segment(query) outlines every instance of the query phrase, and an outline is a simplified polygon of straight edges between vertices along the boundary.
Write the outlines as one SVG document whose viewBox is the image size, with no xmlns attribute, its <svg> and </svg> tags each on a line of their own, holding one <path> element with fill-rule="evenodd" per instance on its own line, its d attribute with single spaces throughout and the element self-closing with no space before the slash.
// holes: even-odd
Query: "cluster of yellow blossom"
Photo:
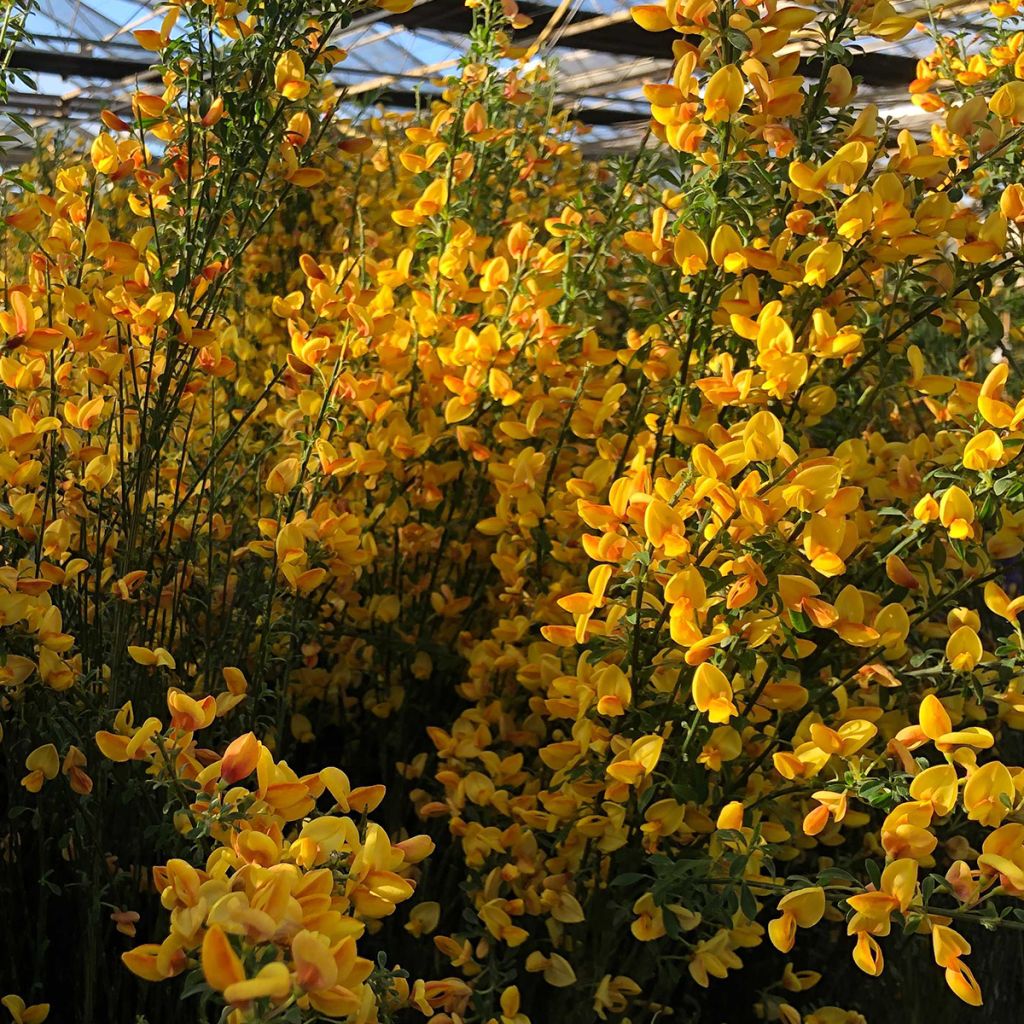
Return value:
<svg viewBox="0 0 1024 1024">
<path fill-rule="evenodd" d="M 125 966 L 147 981 L 161 981 L 184 972 L 197 958 L 206 982 L 232 1011 L 229 1019 L 236 1024 L 296 1005 L 330 1017 L 363 1022 L 377 1019 L 378 995 L 368 981 L 376 965 L 358 954 L 357 943 L 368 923 L 385 918 L 414 893 L 415 867 L 434 847 L 428 836 L 417 836 L 392 845 L 383 829 L 365 818 L 384 799 L 384 786 L 352 787 L 345 773 L 333 767 L 301 777 L 249 732 L 230 742 L 222 757 L 195 745 L 194 732 L 212 724 L 216 709 L 212 696 L 198 702 L 177 690 L 168 692 L 169 729 L 154 717 L 136 728 L 129 704 L 118 716 L 114 732 L 100 732 L 95 739 L 106 757 L 147 761 L 153 774 L 194 791 L 180 814 L 181 829 L 201 829 L 217 842 L 201 871 L 179 858 L 153 870 L 152 881 L 170 918 L 169 935 L 160 943 L 146 943 L 123 954 Z M 327 794 L 333 806 L 328 814 L 315 813 L 317 800 Z M 409 987 L 398 977 L 394 979 L 405 991 L 392 993 L 397 1003 L 408 1002 Z"/>
<path fill-rule="evenodd" d="M 445 1024 L 630 1021 L 700 1006 L 708 987 L 774 947 L 803 957 L 802 930 L 845 926 L 855 967 L 877 976 L 891 929 L 930 936 L 936 965 L 961 1001 L 981 1003 L 962 929 L 1023 927 L 1024 775 L 1004 740 L 1024 723 L 1024 659 L 1015 568 L 1024 550 L 1024 389 L 1015 360 L 1024 201 L 1024 59 L 1016 4 L 993 4 L 988 50 L 968 55 L 950 38 L 919 64 L 913 100 L 935 118 L 929 138 L 895 130 L 859 92 L 848 62 L 857 39 L 902 39 L 916 24 L 885 0 L 816 8 L 757 0 L 671 0 L 634 9 L 641 27 L 674 35 L 671 81 L 649 85 L 651 137 L 621 161 L 587 161 L 567 115 L 553 112 L 549 74 L 511 36 L 528 25 L 514 3 L 474 2 L 474 52 L 426 113 L 338 120 L 332 36 L 361 6 L 216 2 L 173 9 L 138 41 L 160 57 L 161 93 L 137 93 L 129 118 L 109 111 L 87 157 L 67 152 L 4 212 L 10 240 L 0 324 L 0 613 L 3 752 L 43 828 L 18 827 L 19 865 L 61 836 L 61 883 L 113 905 L 108 943 L 146 931 L 124 963 L 147 981 L 183 975 L 234 1023 L 327 1017 L 370 1022 L 404 1011 Z M 769 1022 L 847 1024 L 859 1014 L 807 1004 L 822 975 L 787 965 L 755 1007 Z M 124 807 L 146 807 L 146 825 L 181 856 L 153 868 Z M 401 953 L 417 982 L 358 952 L 357 941 Z M 339 768 L 302 773 L 312 753 L 389 783 L 353 785 Z M 8 996 L 16 1020 L 41 1021 L 47 1010 Z M 381 807 L 393 835 L 431 831 L 395 842 L 366 816 Z M 152 785 L 166 793 L 172 817 L 149 805 Z M 103 1000 L 83 979 L 87 1014 Z M 386 921 L 408 899 L 404 928 Z"/>
</svg>

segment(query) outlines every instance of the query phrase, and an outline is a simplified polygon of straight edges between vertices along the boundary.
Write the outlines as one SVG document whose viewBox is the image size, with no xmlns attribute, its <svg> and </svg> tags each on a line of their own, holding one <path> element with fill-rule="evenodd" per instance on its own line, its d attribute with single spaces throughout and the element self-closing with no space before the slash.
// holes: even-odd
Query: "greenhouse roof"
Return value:
<svg viewBox="0 0 1024 1024">
<path fill-rule="evenodd" d="M 133 30 L 156 27 L 162 12 L 157 0 L 41 0 L 27 26 L 32 38 L 16 48 L 11 64 L 31 76 L 35 89 L 15 82 L 8 109 L 35 127 L 91 133 L 97 130 L 99 110 L 124 104 L 131 91 L 154 77 L 148 69 L 152 57 L 134 40 Z M 671 45 L 676 33 L 649 33 L 633 24 L 630 0 L 521 0 L 519 7 L 533 22 L 515 35 L 517 44 L 537 43 L 537 59 L 555 58 L 559 101 L 581 121 L 592 126 L 590 145 L 596 149 L 627 149 L 636 144 L 650 115 L 641 89 L 645 82 L 665 80 L 671 67 Z M 353 105 L 376 102 L 390 108 L 409 109 L 430 99 L 467 50 L 471 13 L 461 0 L 419 0 L 403 14 L 378 11 L 357 18 L 335 40 L 349 53 L 334 75 Z M 928 117 L 907 101 L 906 85 L 915 77 L 916 60 L 931 49 L 930 39 L 914 31 L 903 41 L 867 40 L 853 56 L 851 72 L 862 79 L 861 100 L 877 102 L 883 112 L 911 129 L 925 128 Z M 940 10 L 945 29 L 970 33 L 988 14 L 988 4 L 956 0 Z M 0 124 L 1 134 L 24 135 L 9 120 Z M 813 77 L 814 61 L 808 58 L 800 71 Z M 26 152 L 17 148 L 8 152 L 8 163 Z M 801 47 L 800 33 L 795 34 L 791 46 Z M 910 4 L 896 3 L 899 10 L 911 11 Z"/>
</svg>

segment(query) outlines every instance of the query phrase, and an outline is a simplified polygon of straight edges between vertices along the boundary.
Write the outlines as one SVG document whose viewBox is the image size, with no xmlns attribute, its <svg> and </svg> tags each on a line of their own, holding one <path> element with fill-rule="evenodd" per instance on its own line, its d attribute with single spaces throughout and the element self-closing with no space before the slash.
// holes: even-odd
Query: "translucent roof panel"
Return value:
<svg viewBox="0 0 1024 1024">
<path fill-rule="evenodd" d="M 519 7 L 533 22 L 515 34 L 514 43 L 537 46 L 537 59 L 556 58 L 559 102 L 594 127 L 593 140 L 602 147 L 629 148 L 640 137 L 649 112 L 641 90 L 645 81 L 664 81 L 671 70 L 671 46 L 675 33 L 645 33 L 632 22 L 630 0 L 519 0 Z M 145 80 L 151 56 L 138 45 L 131 32 L 154 24 L 162 12 L 155 0 L 41 0 L 27 27 L 34 38 L 19 48 L 14 64 L 34 76 L 35 90 L 16 84 L 8 110 L 36 125 L 95 131 L 99 108 L 121 104 L 140 79 Z M 461 0 L 418 0 L 407 13 L 376 11 L 358 17 L 336 40 L 350 54 L 335 72 L 354 104 L 376 99 L 395 108 L 410 108 L 438 91 L 439 81 L 454 70 L 465 51 L 472 14 Z M 914 76 L 915 61 L 931 49 L 927 36 L 914 32 L 902 41 L 862 40 L 862 51 L 855 54 L 853 72 L 864 80 L 860 98 L 877 102 L 884 113 L 921 122 L 921 112 L 907 103 L 906 87 Z M 943 29 L 970 33 L 988 16 L 988 5 L 974 0 L 954 0 L 942 7 Z M 794 32 L 790 46 L 799 51 L 809 35 Z M 5 120 L 0 110 L 0 131 L 18 135 Z M 905 0 L 897 0 L 897 9 L 908 12 L 914 8 Z M 814 75 L 810 65 L 802 73 Z"/>
</svg>

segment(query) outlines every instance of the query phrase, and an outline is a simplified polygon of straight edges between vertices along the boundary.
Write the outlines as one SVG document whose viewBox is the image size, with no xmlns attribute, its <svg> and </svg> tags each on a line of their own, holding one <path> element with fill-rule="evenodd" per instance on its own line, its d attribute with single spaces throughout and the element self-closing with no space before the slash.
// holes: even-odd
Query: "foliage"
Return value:
<svg viewBox="0 0 1024 1024">
<path fill-rule="evenodd" d="M 137 33 L 158 62 L 163 92 L 136 94 L 130 118 L 109 111 L 88 155 L 63 150 L 23 171 L 34 189 L 8 199 L 0 402 L 0 663 L 6 808 L 1 863 L 11 918 L 6 955 L 15 1020 L 42 1021 L 48 996 L 68 1019 L 179 1020 L 178 995 L 196 1019 L 487 1022 L 700 1019 L 713 980 L 794 950 L 800 929 L 845 929 L 853 964 L 877 976 L 894 931 L 927 945 L 954 996 L 980 1006 L 967 930 L 1024 930 L 1024 774 L 1013 738 L 1024 722 L 1018 566 L 1024 543 L 1017 279 L 1024 220 L 1024 37 L 1015 3 L 995 3 L 978 38 L 948 38 L 880 1 L 812 7 L 688 0 L 635 8 L 641 27 L 677 34 L 671 81 L 647 86 L 653 121 L 645 144 L 620 161 L 589 161 L 534 52 L 510 40 L 528 21 L 512 5 L 476 1 L 471 54 L 428 112 L 344 118 L 328 70 L 345 56 L 330 42 L 361 5 L 215 2 L 172 6 L 160 29 Z M 935 121 L 925 141 L 859 103 L 849 63 L 861 42 L 933 33 L 910 96 Z M 755 999 L 763 1020 L 822 1024 L 863 1019 L 814 999 L 819 975 L 780 959 Z M 70 983 L 58 988 L 59 920 L 78 929 Z"/>
<path fill-rule="evenodd" d="M 36 0 L 7 0 L 0 15 L 0 102 L 6 107 L 9 102 L 11 81 L 21 82 L 34 92 L 36 87 L 32 79 L 22 69 L 11 66 L 16 46 L 30 40 L 31 36 L 25 27 L 29 17 L 38 7 Z M 33 128 L 23 118 L 9 110 L 4 110 L 5 117 L 29 138 L 33 137 Z M 19 178 L 12 171 L 6 170 L 0 178 L 31 190 L 32 185 Z M 0 157 L 17 139 L 12 135 L 0 135 Z"/>
</svg>

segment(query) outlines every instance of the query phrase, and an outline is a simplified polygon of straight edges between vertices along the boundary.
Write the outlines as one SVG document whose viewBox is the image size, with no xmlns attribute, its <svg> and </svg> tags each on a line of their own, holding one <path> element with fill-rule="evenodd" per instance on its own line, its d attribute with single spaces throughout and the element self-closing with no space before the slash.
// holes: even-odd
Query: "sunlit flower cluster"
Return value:
<svg viewBox="0 0 1024 1024">
<path fill-rule="evenodd" d="M 1014 3 L 998 3 L 973 45 L 938 34 L 909 91 L 932 128 L 901 132 L 861 98 L 848 61 L 857 40 L 897 40 L 924 29 L 884 0 L 816 8 L 751 1 L 674 0 L 633 9 L 639 26 L 674 38 L 671 80 L 647 85 L 652 127 L 640 147 L 620 159 L 588 159 L 585 133 L 555 108 L 548 69 L 512 37 L 531 28 L 515 4 L 473 0 L 472 52 L 427 111 L 352 115 L 328 74 L 344 56 L 331 39 L 369 4 L 171 4 L 159 28 L 138 31 L 160 74 L 81 151 L 42 153 L 4 209 L 7 244 L 0 328 L 0 687 L 9 787 L 26 806 L 0 856 L 22 870 L 59 839 L 58 904 L 86 891 L 105 907 L 70 993 L 87 1019 L 135 1019 L 86 978 L 115 952 L 135 975 L 204 1000 L 230 1022 L 431 1019 L 443 1024 L 633 1021 L 696 1009 L 715 982 L 780 952 L 775 981 L 755 994 L 758 1015 L 787 1024 L 854 1024 L 864 1018 L 816 999 L 824 963 L 806 936 L 826 932 L 862 973 L 880 975 L 895 931 L 927 943 L 951 993 L 974 1007 L 984 998 L 972 967 L 970 931 L 1024 928 L 1024 774 L 1006 737 L 1024 726 L 1021 559 L 1024 554 L 1024 402 L 1017 289 L 1024 218 L 1024 24 Z M 4 1003 L 15 1020 L 38 1024 L 61 994 L 29 973 Z"/>
</svg>

